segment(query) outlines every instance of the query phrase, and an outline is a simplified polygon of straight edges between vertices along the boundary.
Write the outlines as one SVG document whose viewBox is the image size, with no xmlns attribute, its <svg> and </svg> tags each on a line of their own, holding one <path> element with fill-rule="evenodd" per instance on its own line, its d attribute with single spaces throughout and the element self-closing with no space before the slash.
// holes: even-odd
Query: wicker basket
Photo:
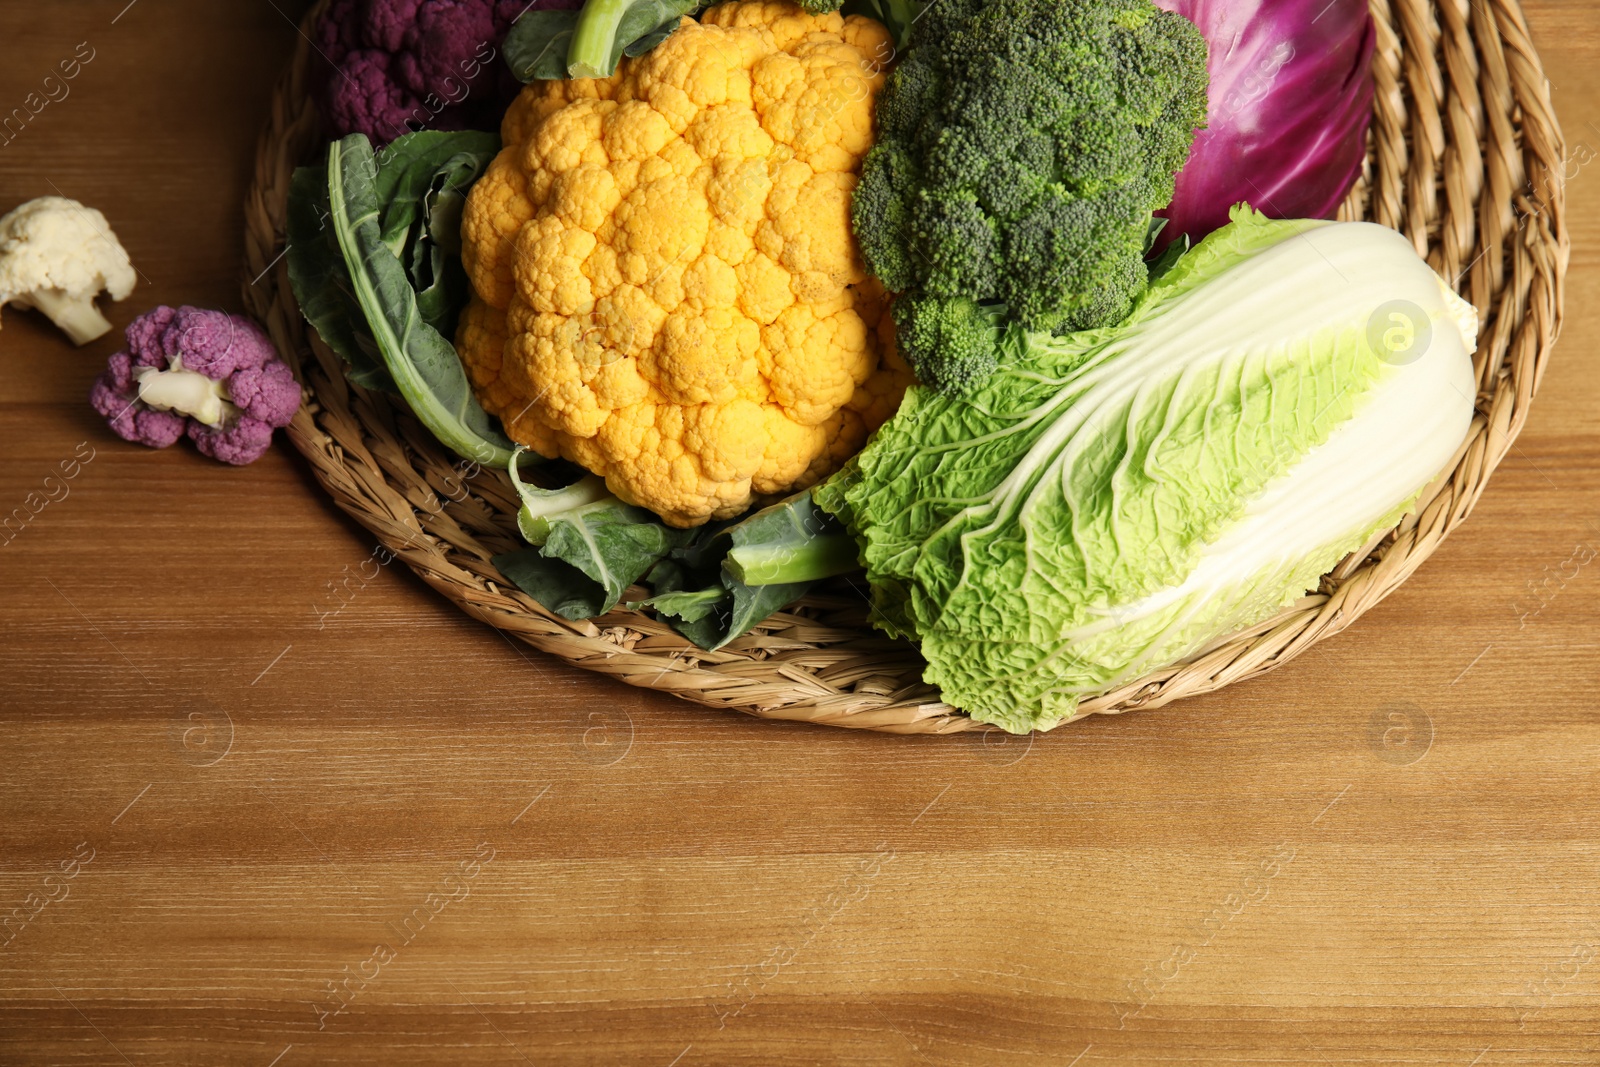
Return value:
<svg viewBox="0 0 1600 1067">
<path fill-rule="evenodd" d="M 1425 491 L 1416 511 L 1367 549 L 1348 557 L 1296 606 L 1191 658 L 1083 703 L 1084 712 L 1112 713 L 1154 707 L 1264 673 L 1344 628 L 1398 586 L 1467 515 L 1522 426 L 1560 324 L 1568 245 L 1562 184 L 1565 153 L 1543 71 L 1516 0 L 1371 0 L 1377 31 L 1375 111 L 1366 176 L 1344 205 L 1340 218 L 1370 220 L 1396 228 L 1480 310 L 1485 328 L 1475 362 L 1478 390 L 1473 428 L 1450 470 Z M 319 59 L 304 33 L 296 56 L 276 90 L 247 205 L 246 302 L 299 372 L 308 397 L 288 433 L 334 500 L 425 580 L 472 616 L 537 649 L 628 683 L 759 716 L 903 733 L 951 733 L 979 727 L 921 681 L 922 663 L 914 650 L 869 628 L 862 594 L 841 581 L 826 595 L 813 595 L 717 653 L 702 652 L 647 615 L 620 609 L 592 622 L 573 623 L 552 615 L 506 582 L 488 560 L 516 545 L 514 495 L 503 472 L 484 471 L 462 484 L 457 462 L 395 399 L 347 384 L 338 357 L 307 329 L 295 304 L 282 254 L 291 171 L 324 143 L 309 95 L 308 73 Z"/>
</svg>

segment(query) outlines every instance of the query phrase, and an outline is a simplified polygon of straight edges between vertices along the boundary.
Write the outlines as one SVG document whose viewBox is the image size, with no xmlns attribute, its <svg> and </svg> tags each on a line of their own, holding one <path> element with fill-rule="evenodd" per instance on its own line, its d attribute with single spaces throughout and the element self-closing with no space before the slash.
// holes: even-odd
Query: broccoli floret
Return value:
<svg viewBox="0 0 1600 1067">
<path fill-rule="evenodd" d="M 1174 179 L 1206 114 L 1206 44 L 1194 24 L 1145 0 L 948 0 L 927 9 L 912 38 L 910 55 L 892 76 L 879 104 L 880 143 L 866 159 L 853 214 L 865 263 L 899 299 L 896 314 L 915 335 L 906 346 L 920 374 L 949 363 L 969 366 L 967 355 L 945 361 L 927 351 L 939 338 L 967 336 L 957 325 L 977 305 L 1005 304 L 1012 319 L 1030 330 L 1090 329 L 1124 319 L 1147 283 L 1142 261 L 1150 217 L 1173 197 Z"/>
<path fill-rule="evenodd" d="M 1073 329 L 1092 329 L 1120 322 L 1148 283 L 1142 264 L 1150 213 L 1141 184 L 1108 186 L 1094 195 L 1073 197 L 1056 188 L 1033 204 L 1029 213 L 1007 229 L 1000 293 L 1019 322 L 1029 329 L 1054 331 L 1067 324 Z"/>
<path fill-rule="evenodd" d="M 912 138 L 924 116 L 934 109 L 940 92 L 940 72 L 930 63 L 922 62 L 921 53 L 911 52 L 901 63 L 879 97 L 876 109 L 876 118 L 880 132 L 880 139 L 895 141 Z"/>
<path fill-rule="evenodd" d="M 798 0 L 801 7 L 807 12 L 813 14 L 823 14 L 836 11 L 843 6 L 844 0 Z"/>
<path fill-rule="evenodd" d="M 1119 324 L 1132 312 L 1134 303 L 1149 285 L 1150 269 L 1144 258 L 1124 255 L 1117 257 L 1105 284 L 1081 300 L 1066 314 L 1053 332 L 1065 333 Z"/>
<path fill-rule="evenodd" d="M 911 235 L 913 252 L 922 254 L 923 289 L 930 295 L 947 299 L 975 293 L 991 293 L 1001 283 L 1000 244 L 997 224 L 985 211 L 973 193 L 963 190 L 946 196 L 926 191 L 919 193 L 911 207 Z"/>
<path fill-rule="evenodd" d="M 863 255 L 885 287 L 896 292 L 908 290 L 916 284 L 918 273 L 913 266 L 909 249 L 910 200 L 921 180 L 912 159 L 897 142 L 889 141 L 875 146 L 869 153 L 863 175 L 853 195 L 852 210 L 853 223 Z"/>
<path fill-rule="evenodd" d="M 893 304 L 897 344 L 921 383 L 958 395 L 971 392 L 989 378 L 998 366 L 1001 308 L 983 306 L 965 297 L 946 299 L 920 295 L 898 297 Z"/>
</svg>

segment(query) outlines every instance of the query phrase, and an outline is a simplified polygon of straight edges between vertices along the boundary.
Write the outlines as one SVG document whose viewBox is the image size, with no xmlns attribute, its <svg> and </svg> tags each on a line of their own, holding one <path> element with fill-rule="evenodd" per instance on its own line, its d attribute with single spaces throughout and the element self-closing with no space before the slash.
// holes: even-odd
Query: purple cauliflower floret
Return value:
<svg viewBox="0 0 1600 1067">
<path fill-rule="evenodd" d="M 527 9 L 579 9 L 581 0 L 382 0 L 334 0 L 318 23 L 315 44 L 330 64 L 320 90 L 323 113 L 334 137 L 363 132 L 377 147 L 413 130 L 493 129 L 521 87 L 504 63 L 499 49 L 512 24 Z"/>
<path fill-rule="evenodd" d="M 262 330 L 247 318 L 205 308 L 160 306 L 133 321 L 126 329 L 127 350 L 113 355 L 90 391 L 91 404 L 125 440 L 158 448 L 167 448 L 186 433 L 202 453 L 228 464 L 245 465 L 259 458 L 270 446 L 273 430 L 289 424 L 299 407 L 302 392 L 291 371 Z"/>
</svg>

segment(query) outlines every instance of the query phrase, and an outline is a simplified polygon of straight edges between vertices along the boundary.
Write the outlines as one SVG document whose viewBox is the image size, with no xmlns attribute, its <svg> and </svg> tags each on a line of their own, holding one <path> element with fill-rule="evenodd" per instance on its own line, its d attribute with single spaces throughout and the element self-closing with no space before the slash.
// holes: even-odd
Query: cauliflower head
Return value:
<svg viewBox="0 0 1600 1067">
<path fill-rule="evenodd" d="M 607 79 L 533 82 L 503 119 L 503 150 L 471 192 L 463 220 L 463 258 L 476 295 L 459 322 L 456 344 L 481 401 L 516 440 L 547 456 L 569 459 L 602 476 L 613 493 L 681 528 L 738 515 L 756 498 L 803 488 L 836 471 L 897 408 L 911 375 L 894 351 L 885 293 L 865 270 L 851 231 L 850 206 L 863 158 L 874 142 L 874 101 L 885 79 L 879 61 L 891 51 L 887 30 L 871 19 L 807 13 L 795 3 L 756 1 L 716 6 Z"/>
</svg>

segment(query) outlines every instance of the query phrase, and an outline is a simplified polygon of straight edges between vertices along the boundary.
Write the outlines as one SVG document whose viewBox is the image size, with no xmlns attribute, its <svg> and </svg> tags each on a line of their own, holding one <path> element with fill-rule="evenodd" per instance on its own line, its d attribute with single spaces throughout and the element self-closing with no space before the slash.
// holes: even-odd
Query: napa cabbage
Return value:
<svg viewBox="0 0 1600 1067">
<path fill-rule="evenodd" d="M 1194 654 L 1215 640 L 1261 621 L 1306 594 L 1337 561 L 1397 521 L 1461 447 L 1473 418 L 1477 313 L 1445 285 L 1398 233 L 1372 224 L 1272 221 L 1241 206 L 1230 224 L 1206 239 L 1149 288 L 1125 324 L 1058 337 L 998 325 L 1002 365 L 982 387 L 963 398 L 918 387 L 851 465 L 814 494 L 855 535 L 872 589 L 875 623 L 917 643 L 928 665 L 925 678 L 975 718 L 1014 731 L 1049 728 L 1075 716 L 1081 699 Z"/>
</svg>

